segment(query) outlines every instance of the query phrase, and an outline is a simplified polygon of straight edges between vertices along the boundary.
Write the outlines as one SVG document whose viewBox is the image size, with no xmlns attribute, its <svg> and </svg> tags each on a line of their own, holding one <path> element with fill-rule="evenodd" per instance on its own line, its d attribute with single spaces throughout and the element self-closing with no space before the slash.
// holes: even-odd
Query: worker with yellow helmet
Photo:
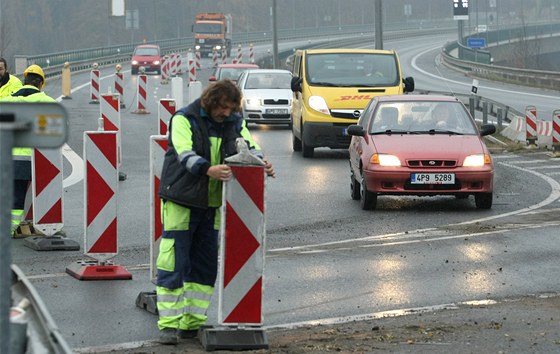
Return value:
<svg viewBox="0 0 560 354">
<path fill-rule="evenodd" d="M 12 153 L 14 164 L 14 201 L 12 209 L 12 235 L 17 236 L 22 233 L 20 228 L 19 228 L 25 217 L 24 212 L 24 206 L 27 192 L 32 179 L 31 166 L 32 149 L 28 147 L 17 147 L 12 149 Z M 46 83 L 45 75 L 40 66 L 33 64 L 28 67 L 24 72 L 24 79 L 23 86 L 11 95 L 11 96 L 0 98 L 0 102 L 20 102 L 24 103 L 35 102 L 56 102 L 53 98 L 45 94 L 42 90 Z"/>
</svg>

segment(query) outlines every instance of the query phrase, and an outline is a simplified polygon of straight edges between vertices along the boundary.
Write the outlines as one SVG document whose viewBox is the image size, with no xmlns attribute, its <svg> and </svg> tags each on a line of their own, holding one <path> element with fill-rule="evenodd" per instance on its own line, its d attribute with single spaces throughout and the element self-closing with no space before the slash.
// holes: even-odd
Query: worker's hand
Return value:
<svg viewBox="0 0 560 354">
<path fill-rule="evenodd" d="M 275 178 L 275 172 L 273 168 L 271 163 L 265 159 L 263 160 L 265 163 L 265 171 L 267 175 L 267 176 Z"/>
<path fill-rule="evenodd" d="M 215 165 L 210 167 L 207 172 L 207 175 L 212 178 L 223 181 L 228 181 L 231 176 L 232 176 L 232 171 L 231 169 L 228 165 L 222 164 L 218 165 Z"/>
</svg>

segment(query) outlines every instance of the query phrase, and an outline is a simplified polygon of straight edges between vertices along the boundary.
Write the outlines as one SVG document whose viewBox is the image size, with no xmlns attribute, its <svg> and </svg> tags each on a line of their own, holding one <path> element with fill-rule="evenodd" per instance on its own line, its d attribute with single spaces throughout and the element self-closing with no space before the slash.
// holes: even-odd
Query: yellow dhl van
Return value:
<svg viewBox="0 0 560 354">
<path fill-rule="evenodd" d="M 345 133 L 348 125 L 355 124 L 369 101 L 375 96 L 382 95 L 400 94 L 414 91 L 414 81 L 412 77 L 403 78 L 397 53 L 392 50 L 349 49 L 310 49 L 296 51 L 292 63 L 292 80 L 291 87 L 294 94 L 292 102 L 292 130 L 294 151 L 302 151 L 304 157 L 313 157 L 315 147 L 327 147 L 335 149 L 348 148 L 351 137 Z"/>
</svg>

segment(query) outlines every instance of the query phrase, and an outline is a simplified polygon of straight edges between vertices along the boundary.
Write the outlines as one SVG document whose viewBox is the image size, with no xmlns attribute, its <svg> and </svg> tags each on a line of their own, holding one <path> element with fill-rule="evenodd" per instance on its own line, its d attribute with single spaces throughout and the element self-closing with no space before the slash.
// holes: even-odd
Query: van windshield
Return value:
<svg viewBox="0 0 560 354">
<path fill-rule="evenodd" d="M 395 86 L 400 83 L 400 74 L 397 69 L 398 66 L 396 58 L 393 54 L 363 53 L 326 53 L 324 54 L 310 54 L 306 56 L 307 80 L 310 85 L 321 86 L 378 87 Z"/>
</svg>

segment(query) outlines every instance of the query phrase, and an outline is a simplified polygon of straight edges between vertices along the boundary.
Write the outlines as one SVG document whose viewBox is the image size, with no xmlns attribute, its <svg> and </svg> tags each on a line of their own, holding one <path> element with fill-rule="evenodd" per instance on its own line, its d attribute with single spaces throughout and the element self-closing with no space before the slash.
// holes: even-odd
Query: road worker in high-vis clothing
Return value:
<svg viewBox="0 0 560 354">
<path fill-rule="evenodd" d="M 12 149 L 12 153 L 14 164 L 14 201 L 12 211 L 12 216 L 11 231 L 12 235 L 18 235 L 18 228 L 25 217 L 24 212 L 24 206 L 27 191 L 32 178 L 31 165 L 32 149 L 27 147 L 16 147 Z M 54 99 L 47 95 L 42 90 L 47 82 L 43 71 L 40 66 L 33 64 L 28 67 L 24 72 L 24 81 L 22 86 L 10 96 L 0 98 L 0 102 L 22 102 L 26 103 L 35 102 L 56 102 Z"/>
<path fill-rule="evenodd" d="M 222 201 L 222 183 L 231 177 L 232 169 L 223 162 L 225 158 L 236 154 L 236 138 L 243 137 L 251 153 L 262 158 L 260 148 L 252 138 L 245 122 L 240 115 L 241 92 L 231 80 L 220 80 L 206 88 L 199 99 L 176 112 L 170 120 L 168 146 L 163 165 L 159 195 L 161 199 L 161 208 L 163 231 L 157 263 L 157 306 L 159 314 L 158 326 L 160 331 L 159 341 L 164 344 L 176 344 L 179 338 L 191 338 L 196 336 L 198 330 L 207 320 L 207 312 L 217 275 L 218 263 L 218 236 L 220 224 L 220 208 Z M 265 161 L 265 172 L 273 177 L 275 173 L 270 163 Z"/>
<path fill-rule="evenodd" d="M 13 75 L 8 72 L 8 68 L 7 61 L 3 58 L 0 57 L 0 98 L 11 96 L 15 92 L 21 88 L 22 84 L 19 78 Z"/>
</svg>

